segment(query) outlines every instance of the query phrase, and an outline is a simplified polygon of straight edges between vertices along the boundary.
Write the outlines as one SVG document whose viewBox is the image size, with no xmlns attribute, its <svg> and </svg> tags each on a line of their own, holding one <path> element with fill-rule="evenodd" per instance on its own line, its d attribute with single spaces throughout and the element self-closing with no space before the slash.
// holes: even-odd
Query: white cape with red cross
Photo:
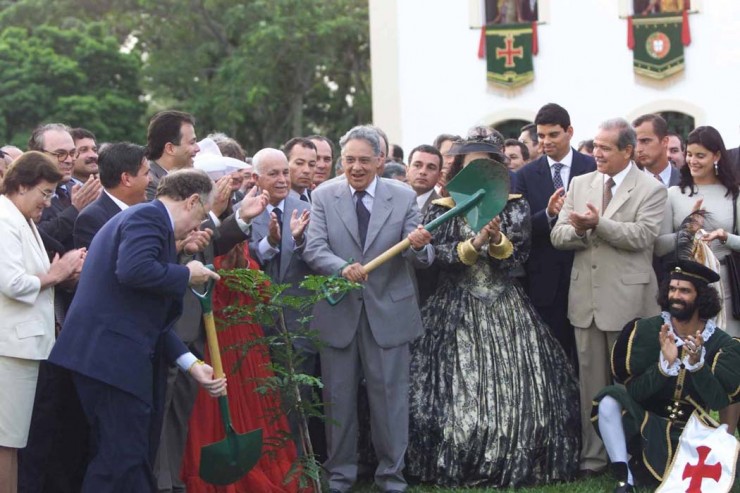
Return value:
<svg viewBox="0 0 740 493">
<path fill-rule="evenodd" d="M 727 433 L 725 424 L 716 429 L 706 425 L 693 413 L 680 437 L 678 448 L 672 463 L 656 493 L 716 493 L 729 492 L 732 487 L 735 477 L 735 469 L 740 445 L 735 437 Z"/>
</svg>

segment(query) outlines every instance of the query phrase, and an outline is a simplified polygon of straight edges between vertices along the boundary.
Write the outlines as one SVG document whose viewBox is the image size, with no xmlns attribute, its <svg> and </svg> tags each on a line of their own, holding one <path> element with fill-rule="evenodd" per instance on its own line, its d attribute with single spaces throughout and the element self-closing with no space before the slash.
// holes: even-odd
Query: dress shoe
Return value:
<svg viewBox="0 0 740 493">
<path fill-rule="evenodd" d="M 598 470 L 588 469 L 582 469 L 578 471 L 577 476 L 576 474 L 577 479 L 590 479 L 595 478 L 601 476 L 605 473 L 606 469 L 604 468 Z"/>
<path fill-rule="evenodd" d="M 627 463 L 623 462 L 616 462 L 612 464 L 612 470 L 616 480 L 617 480 L 617 484 L 614 490 L 614 493 L 633 493 L 634 489 L 632 485 L 627 482 L 629 473 L 628 467 Z"/>
<path fill-rule="evenodd" d="M 385 493 L 403 493 L 405 492 L 401 490 L 397 490 L 393 489 L 395 490 L 386 490 Z"/>
<path fill-rule="evenodd" d="M 329 493 L 343 493 L 340 490 L 336 489 L 331 489 L 330 488 Z"/>
</svg>

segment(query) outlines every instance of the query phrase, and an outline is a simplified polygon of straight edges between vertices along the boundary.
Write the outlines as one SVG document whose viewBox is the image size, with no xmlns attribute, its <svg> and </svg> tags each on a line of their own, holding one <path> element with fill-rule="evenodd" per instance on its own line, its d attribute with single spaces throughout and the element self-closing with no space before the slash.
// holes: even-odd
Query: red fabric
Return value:
<svg viewBox="0 0 740 493">
<path fill-rule="evenodd" d="M 632 16 L 628 16 L 627 21 L 627 28 L 628 32 L 627 41 L 627 45 L 630 50 L 634 50 L 634 34 L 633 27 Z"/>
<path fill-rule="evenodd" d="M 691 42 L 691 38 L 689 22 L 688 9 L 684 9 L 683 13 L 682 28 L 682 32 L 681 37 L 683 46 L 689 46 Z"/>
<path fill-rule="evenodd" d="M 534 21 L 533 23 L 532 21 L 532 53 L 535 57 L 538 53 L 538 35 L 537 26 L 538 22 Z"/>
<path fill-rule="evenodd" d="M 481 28 L 480 41 L 479 39 L 478 57 L 480 59 L 484 59 L 486 55 L 486 25 L 483 25 Z"/>
<path fill-rule="evenodd" d="M 241 359 L 240 350 L 234 346 L 263 335 L 260 325 L 241 324 L 232 326 L 218 332 L 224 370 L 227 376 L 229 403 L 233 425 L 238 434 L 259 428 L 263 430 L 263 454 L 257 465 L 238 482 L 228 486 L 216 486 L 203 482 L 198 475 L 201 447 L 225 438 L 217 399 L 211 398 L 202 389 L 198 395 L 190 421 L 188 441 L 183 464 L 182 477 L 189 493 L 296 493 L 298 489 L 296 481 L 288 485 L 282 484 L 296 457 L 295 444 L 290 440 L 280 449 L 266 445 L 279 437 L 279 433 L 290 433 L 285 415 L 276 420 L 270 416 L 271 409 L 279 408 L 279 399 L 258 394 L 254 390 L 258 383 L 250 379 L 272 376 L 272 372 L 268 370 L 269 357 L 267 348 L 262 346 L 253 347 L 237 367 L 237 363 Z M 222 282 L 218 282 L 213 293 L 213 305 L 215 314 L 225 307 L 235 304 L 249 304 L 250 300 L 242 294 L 229 291 Z M 248 250 L 245 242 L 235 254 L 244 253 L 240 263 L 254 269 L 258 269 L 256 262 L 248 257 Z M 228 268 L 234 254 L 220 257 L 215 260 L 215 268 Z"/>
</svg>

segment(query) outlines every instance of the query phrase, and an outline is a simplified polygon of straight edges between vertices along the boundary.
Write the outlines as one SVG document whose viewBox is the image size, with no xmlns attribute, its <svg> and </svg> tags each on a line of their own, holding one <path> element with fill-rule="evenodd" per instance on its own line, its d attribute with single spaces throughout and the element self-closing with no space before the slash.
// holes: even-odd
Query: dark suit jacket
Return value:
<svg viewBox="0 0 740 493">
<path fill-rule="evenodd" d="M 549 199 L 555 190 L 547 157 L 543 156 L 527 164 L 518 171 L 514 190 L 522 194 L 529 204 L 532 217 L 532 241 L 530 255 L 525 267 L 527 275 L 527 291 L 535 306 L 549 306 L 555 300 L 556 288 L 561 276 L 570 276 L 573 259 L 573 251 L 555 250 L 550 240 L 550 231 L 557 218 L 548 221 L 546 210 Z M 596 169 L 594 158 L 573 150 L 573 157 L 570 173 L 569 182 L 576 176 L 591 172 Z"/>
<path fill-rule="evenodd" d="M 59 198 L 56 196 L 52 198 L 51 205 L 43 210 L 41 220 L 37 226 L 40 231 L 53 238 L 64 246 L 65 251 L 73 249 L 73 232 L 74 224 L 79 214 L 77 209 L 73 206 L 66 206 L 61 203 Z M 71 184 L 60 185 L 65 187 L 70 194 Z"/>
<path fill-rule="evenodd" d="M 149 202 L 154 199 L 156 195 L 156 191 L 158 187 L 159 182 L 161 178 L 167 175 L 167 171 L 154 161 L 149 161 L 150 169 L 149 174 L 150 180 L 146 190 L 146 198 Z"/>
<path fill-rule="evenodd" d="M 419 302 L 419 306 L 422 307 L 426 301 L 436 290 L 438 282 L 439 272 L 439 268 L 435 262 L 427 268 L 414 269 Z M 422 224 L 427 224 L 426 214 L 433 201 L 442 198 L 434 190 L 428 199 L 420 210 L 422 218 Z"/>
<path fill-rule="evenodd" d="M 82 271 L 76 294 L 66 318 L 64 327 L 49 357 L 50 362 L 132 394 L 148 404 L 164 399 L 164 374 L 157 372 L 163 358 L 172 363 L 188 350 L 171 329 L 182 310 L 182 300 L 188 286 L 189 274 L 187 267 L 177 264 L 175 239 L 168 213 L 160 201 L 134 206 L 116 215 L 104 225 L 93 240 Z M 155 375 L 159 378 L 155 388 Z"/>
<path fill-rule="evenodd" d="M 233 247 L 247 238 L 238 225 L 234 214 L 230 214 L 217 228 L 210 217 L 201 225 L 201 229 L 208 228 L 214 232 L 210 242 L 203 251 L 195 255 L 180 254 L 179 261 L 183 265 L 194 259 L 199 260 L 206 264 L 212 264 L 215 257 L 228 253 Z M 197 356 L 202 354 L 204 342 L 204 329 L 202 323 L 202 310 L 200 302 L 191 291 L 187 289 L 183 302 L 183 313 L 176 323 L 174 330 L 181 339 Z"/>
<path fill-rule="evenodd" d="M 109 197 L 107 193 L 102 192 L 96 201 L 90 204 L 81 211 L 74 224 L 73 234 L 74 248 L 89 248 L 94 236 L 102 227 L 106 222 L 121 211 L 121 208 Z"/>
<path fill-rule="evenodd" d="M 668 186 L 669 187 L 678 185 L 680 181 L 680 172 L 676 166 L 672 164 L 670 164 L 671 168 L 671 173 Z"/>
</svg>

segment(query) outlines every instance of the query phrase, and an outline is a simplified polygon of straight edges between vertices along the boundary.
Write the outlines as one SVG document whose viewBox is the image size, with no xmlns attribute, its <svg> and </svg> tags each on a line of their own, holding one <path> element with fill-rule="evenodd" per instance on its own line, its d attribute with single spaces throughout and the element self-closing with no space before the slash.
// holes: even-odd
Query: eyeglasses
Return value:
<svg viewBox="0 0 740 493">
<path fill-rule="evenodd" d="M 206 221 L 208 218 L 209 214 L 206 210 L 205 205 L 205 203 L 199 199 L 198 202 L 203 212 L 203 216 L 201 220 L 201 222 Z"/>
<path fill-rule="evenodd" d="M 41 192 L 44 201 L 49 201 L 54 197 L 55 193 L 55 191 L 51 191 L 42 189 L 42 188 L 37 186 L 36 189 Z"/>
<path fill-rule="evenodd" d="M 76 149 L 68 150 L 64 150 L 50 151 L 44 150 L 43 152 L 56 157 L 59 162 L 63 162 L 69 157 L 75 160 L 76 153 Z"/>
</svg>

